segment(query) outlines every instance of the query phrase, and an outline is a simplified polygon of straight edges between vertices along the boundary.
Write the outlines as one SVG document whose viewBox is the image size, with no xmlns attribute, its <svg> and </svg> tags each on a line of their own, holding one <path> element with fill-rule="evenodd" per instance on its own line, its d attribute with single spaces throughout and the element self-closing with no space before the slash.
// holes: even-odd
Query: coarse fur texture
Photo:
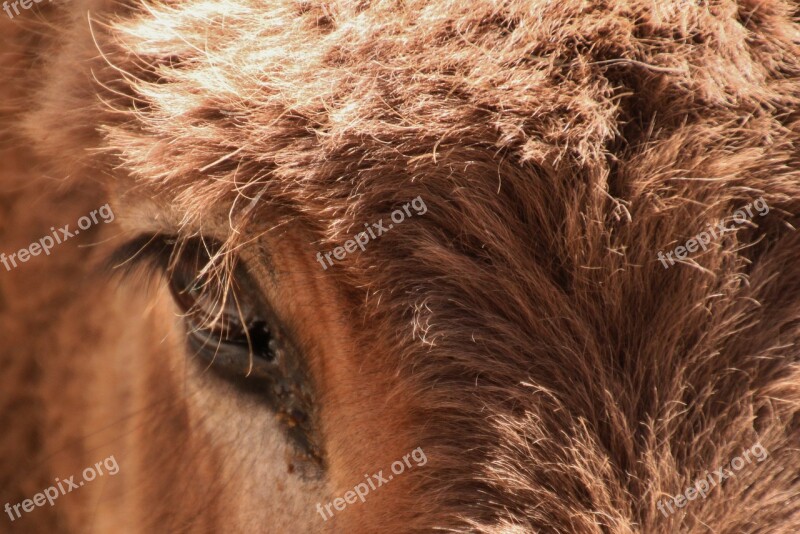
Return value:
<svg viewBox="0 0 800 534">
<path fill-rule="evenodd" d="M 133 230 L 146 217 L 171 219 L 179 236 L 189 237 L 223 219 L 227 253 L 249 248 L 256 262 L 268 262 L 252 245 L 265 233 L 274 259 L 309 306 L 292 308 L 299 324 L 313 325 L 311 306 L 321 307 L 319 325 L 300 330 L 304 347 L 317 347 L 321 337 L 341 346 L 334 359 L 308 355 L 321 394 L 327 494 L 337 496 L 376 469 L 420 445 L 431 461 L 329 522 L 308 524 L 343 532 L 429 532 L 436 529 L 479 532 L 634 533 L 708 532 L 793 533 L 800 531 L 800 268 L 800 233 L 800 9 L 790 0 L 679 2 L 659 12 L 651 1 L 402 1 L 342 2 L 218 0 L 120 5 L 76 0 L 52 11 L 46 24 L 59 33 L 33 45 L 37 59 L 18 83 L 37 90 L 20 103 L 20 131 L 48 166 L 100 190 L 101 186 Z M 313 258 L 317 250 L 330 250 L 418 195 L 429 210 L 376 240 L 366 250 L 323 272 Z M 668 517 L 659 512 L 656 501 L 676 494 L 759 441 L 770 456 Z M 761 196 L 771 210 L 668 270 L 656 258 Z M 217 487 L 219 504 L 200 491 L 167 502 L 191 509 L 176 530 L 198 531 L 223 519 L 238 496 Z M 145 489 L 160 518 L 170 516 L 154 481 Z M 207 470 L 223 469 L 224 457 L 209 454 Z M 291 525 L 299 507 L 274 524 Z"/>
</svg>

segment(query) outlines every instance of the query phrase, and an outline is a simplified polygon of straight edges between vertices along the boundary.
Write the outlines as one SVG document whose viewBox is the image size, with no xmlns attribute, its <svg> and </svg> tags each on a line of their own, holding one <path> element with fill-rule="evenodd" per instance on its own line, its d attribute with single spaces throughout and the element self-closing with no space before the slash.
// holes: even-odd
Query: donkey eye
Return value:
<svg viewBox="0 0 800 534">
<path fill-rule="evenodd" d="M 223 258 L 220 244 L 205 238 L 178 239 L 160 235 L 144 235 L 128 243 L 116 251 L 109 260 L 109 265 L 124 265 L 126 275 L 140 267 L 164 275 L 183 322 L 187 338 L 187 351 L 208 370 L 231 383 L 241 392 L 258 396 L 277 415 L 287 435 L 296 447 L 299 459 L 307 461 L 301 472 L 308 476 L 317 476 L 323 463 L 316 437 L 316 409 L 313 392 L 301 352 L 288 331 L 237 258 Z"/>
</svg>

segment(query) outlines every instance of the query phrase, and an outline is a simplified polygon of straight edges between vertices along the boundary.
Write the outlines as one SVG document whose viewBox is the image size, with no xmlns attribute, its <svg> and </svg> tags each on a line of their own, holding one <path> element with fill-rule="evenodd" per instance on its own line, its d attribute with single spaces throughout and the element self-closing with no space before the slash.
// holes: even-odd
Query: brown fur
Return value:
<svg viewBox="0 0 800 534">
<path fill-rule="evenodd" d="M 469 2 L 255 2 L 239 1 L 124 7 L 76 2 L 52 18 L 60 47 L 40 45 L 39 60 L 17 87 L 39 87 L 19 103 L 29 108 L 21 123 L 28 142 L 58 170 L 91 189 L 102 182 L 128 231 L 159 224 L 188 235 L 215 232 L 267 272 L 267 257 L 278 275 L 270 296 L 302 336 L 320 398 L 328 467 L 322 489 L 298 484 L 286 492 L 286 503 L 336 496 L 419 445 L 430 461 L 323 525 L 309 507 L 270 504 L 274 486 L 246 471 L 260 462 L 224 440 L 224 416 L 254 409 L 243 404 L 217 410 L 206 389 L 196 386 L 201 400 L 178 404 L 174 433 L 186 439 L 185 470 L 159 439 L 132 441 L 144 473 L 168 464 L 175 471 L 144 477 L 127 492 L 172 529 L 198 531 L 229 519 L 242 528 L 281 531 L 278 526 L 346 532 L 464 530 L 483 532 L 797 532 L 800 528 L 798 489 L 800 289 L 798 215 L 800 208 L 800 26 L 797 4 L 783 0 L 710 1 L 708 6 L 677 3 L 668 21 L 655 17 L 649 1 Z M 664 270 L 655 255 L 679 244 L 763 194 L 771 213 L 721 240 L 693 261 Z M 674 494 L 760 440 L 770 457 L 666 519 L 656 510 L 657 499 Z M 328 271 L 322 271 L 313 254 L 332 248 L 419 194 L 429 210 Z M 155 349 L 132 351 L 150 371 L 145 382 L 178 392 L 181 371 L 159 371 Z M 171 493 L 168 484 L 194 475 L 210 479 L 210 492 Z M 162 293 L 153 315 L 170 308 Z M 147 398 L 148 387 L 133 387 L 136 398 Z M 79 7 L 91 6 L 90 27 Z M 258 429 L 238 429 L 255 440 Z M 243 210 L 258 195 L 257 210 Z"/>
</svg>

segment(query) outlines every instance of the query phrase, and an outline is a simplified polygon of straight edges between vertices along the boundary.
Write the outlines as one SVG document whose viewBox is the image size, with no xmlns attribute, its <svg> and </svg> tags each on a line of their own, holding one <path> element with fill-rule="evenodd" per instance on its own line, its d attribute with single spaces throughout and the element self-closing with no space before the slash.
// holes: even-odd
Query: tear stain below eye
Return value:
<svg viewBox="0 0 800 534">
<path fill-rule="evenodd" d="M 315 399 L 303 366 L 290 342 L 279 337 L 271 339 L 269 343 L 273 354 L 272 359 L 254 357 L 251 363 L 247 353 L 239 348 L 220 346 L 213 357 L 213 362 L 201 356 L 208 369 L 225 380 L 236 385 L 238 390 L 251 394 L 263 402 L 274 412 L 278 423 L 292 443 L 295 473 L 306 479 L 319 479 L 325 467 L 324 455 L 317 441 L 319 435 Z M 190 349 L 197 354 L 201 349 L 196 343 L 203 343 L 195 336 L 189 336 Z M 201 351 L 210 352 L 208 345 Z"/>
</svg>

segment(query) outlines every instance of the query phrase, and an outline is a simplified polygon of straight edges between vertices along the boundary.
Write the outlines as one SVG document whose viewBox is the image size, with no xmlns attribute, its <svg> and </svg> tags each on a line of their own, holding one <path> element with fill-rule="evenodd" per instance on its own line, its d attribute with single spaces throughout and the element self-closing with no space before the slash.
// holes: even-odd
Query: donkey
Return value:
<svg viewBox="0 0 800 534">
<path fill-rule="evenodd" d="M 11 270 L 0 267 L 3 384 L 0 486 L 11 509 L 2 531 L 159 532 L 794 533 L 800 531 L 800 268 L 800 111 L 800 10 L 792 0 L 617 0 L 457 0 L 112 2 L 103 0 L 54 0 L 6 20 L 4 124 L 2 252 L 29 258 Z M 76 489 L 40 506 L 33 495 L 76 473 Z M 74 236 L 40 255 L 32 245 L 68 223 Z M 119 472 L 89 481 L 85 469 L 113 456 Z M 101 207 L 114 215 L 87 226 L 80 222 Z"/>
</svg>

